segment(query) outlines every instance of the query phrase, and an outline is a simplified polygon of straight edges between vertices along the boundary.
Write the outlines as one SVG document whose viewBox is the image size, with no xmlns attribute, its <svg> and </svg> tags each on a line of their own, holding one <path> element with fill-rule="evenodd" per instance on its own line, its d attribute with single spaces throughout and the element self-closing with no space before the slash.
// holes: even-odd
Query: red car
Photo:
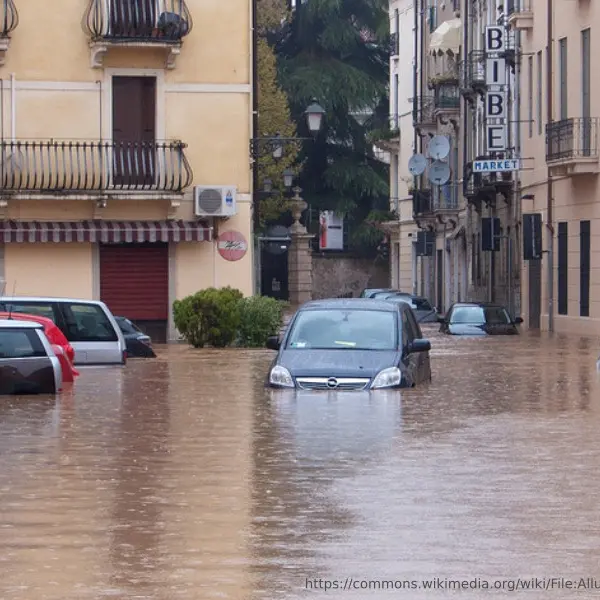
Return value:
<svg viewBox="0 0 600 600">
<path fill-rule="evenodd" d="M 14 313 L 0 312 L 0 319 L 8 319 L 30 321 L 41 324 L 44 328 L 44 332 L 50 343 L 61 365 L 63 383 L 73 383 L 74 378 L 80 374 L 74 367 L 74 350 L 63 333 L 51 319 L 42 316 L 19 313 Z"/>
</svg>

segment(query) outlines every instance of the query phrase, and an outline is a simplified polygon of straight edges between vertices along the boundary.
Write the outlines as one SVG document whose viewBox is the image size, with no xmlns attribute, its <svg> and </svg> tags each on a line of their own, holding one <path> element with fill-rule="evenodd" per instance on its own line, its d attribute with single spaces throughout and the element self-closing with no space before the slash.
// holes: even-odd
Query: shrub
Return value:
<svg viewBox="0 0 600 600">
<path fill-rule="evenodd" d="M 174 321 L 177 328 L 187 341 L 196 348 L 201 348 L 208 344 L 214 347 L 225 347 L 229 345 L 235 340 L 240 326 L 242 293 L 238 290 L 228 286 L 220 289 L 208 288 L 200 291 L 179 301 L 175 301 L 173 307 Z"/>
<path fill-rule="evenodd" d="M 241 301 L 241 321 L 240 321 L 238 342 L 240 346 L 253 348 L 265 346 L 268 337 L 272 335 L 277 335 L 282 324 L 285 304 L 273 298 L 264 296 L 255 296 L 246 298 Z"/>
</svg>

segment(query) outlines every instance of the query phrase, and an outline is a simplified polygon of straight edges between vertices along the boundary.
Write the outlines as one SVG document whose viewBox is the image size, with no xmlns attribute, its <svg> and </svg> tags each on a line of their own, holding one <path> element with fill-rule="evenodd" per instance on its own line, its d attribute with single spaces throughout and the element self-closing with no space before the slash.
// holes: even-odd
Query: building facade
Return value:
<svg viewBox="0 0 600 600">
<path fill-rule="evenodd" d="M 513 8 L 513 26 L 519 30 L 524 58 L 521 73 L 521 134 L 524 156 L 531 157 L 530 167 L 522 172 L 522 210 L 525 224 L 527 215 L 537 215 L 538 225 L 534 230 L 542 232 L 541 244 L 536 244 L 535 258 L 522 262 L 523 310 L 526 323 L 533 327 L 587 335 L 598 335 L 600 331 L 600 273 L 595 267 L 594 257 L 600 258 L 600 247 L 597 233 L 600 226 L 600 201 L 598 135 L 598 119 L 600 111 L 595 109 L 597 98 L 592 78 L 593 32 L 600 13 L 594 4 L 583 0 L 568 3 L 550 2 L 552 19 L 548 21 L 548 2 L 534 0 L 515 4 Z"/>
<path fill-rule="evenodd" d="M 397 220 L 384 224 L 390 241 L 390 285 L 394 288 L 409 291 L 417 290 L 416 226 L 412 212 L 412 198 L 408 192 L 413 180 L 408 168 L 408 162 L 414 151 L 412 93 L 415 84 L 414 69 L 418 68 L 415 52 L 414 36 L 415 22 L 415 13 L 412 0 L 392 0 L 390 4 L 390 76 L 389 85 L 390 107 L 389 135 L 378 142 L 378 146 L 386 151 L 390 157 L 390 207 L 397 215 Z"/>
<path fill-rule="evenodd" d="M 0 170 L 0 286 L 7 295 L 53 295 L 104 300 L 115 314 L 124 314 L 151 332 L 158 340 L 176 338 L 171 309 L 173 301 L 206 287 L 231 285 L 250 295 L 253 290 L 251 230 L 251 177 L 248 141 L 251 136 L 251 0 L 129 0 L 125 2 L 94 0 L 78 3 L 60 0 L 19 3 L 5 1 L 0 36 L 1 163 Z M 222 257 L 216 239 L 230 230 L 238 251 Z"/>
</svg>

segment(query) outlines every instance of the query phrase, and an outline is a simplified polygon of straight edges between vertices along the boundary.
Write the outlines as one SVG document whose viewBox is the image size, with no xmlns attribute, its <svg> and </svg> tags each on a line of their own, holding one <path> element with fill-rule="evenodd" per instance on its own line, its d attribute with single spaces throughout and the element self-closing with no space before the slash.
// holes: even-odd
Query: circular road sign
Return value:
<svg viewBox="0 0 600 600">
<path fill-rule="evenodd" d="M 227 231 L 218 236 L 217 243 L 217 249 L 222 258 L 229 261 L 237 261 L 244 257 L 248 249 L 248 244 L 244 236 L 239 231 Z"/>
</svg>

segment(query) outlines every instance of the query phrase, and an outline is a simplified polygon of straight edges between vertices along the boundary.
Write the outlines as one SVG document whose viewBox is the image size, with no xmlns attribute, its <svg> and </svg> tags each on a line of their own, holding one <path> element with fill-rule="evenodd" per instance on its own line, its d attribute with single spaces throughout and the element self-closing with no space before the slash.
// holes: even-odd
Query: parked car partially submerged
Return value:
<svg viewBox="0 0 600 600">
<path fill-rule="evenodd" d="M 154 358 L 156 355 L 151 344 L 151 338 L 143 332 L 130 320 L 125 317 L 115 315 L 115 319 L 125 339 L 128 357 L 133 357 Z"/>
<path fill-rule="evenodd" d="M 452 335 L 518 335 L 519 331 L 517 325 L 522 323 L 523 319 L 518 317 L 513 320 L 504 306 L 491 303 L 461 303 L 452 304 L 445 317 L 439 317 L 440 327 L 440 332 Z"/>
<path fill-rule="evenodd" d="M 62 332 L 51 319 L 35 315 L 31 315 L 19 313 L 4 313 L 0 312 L 0 319 L 9 319 L 35 322 L 41 324 L 54 352 L 59 360 L 61 367 L 63 383 L 72 383 L 79 373 L 74 366 L 74 350 Z"/>
<path fill-rule="evenodd" d="M 55 354 L 41 324 L 36 322 L 17 319 L 0 319 L 0 395 L 53 394 L 59 392 L 62 386 L 62 372 L 59 360 Z"/>
<path fill-rule="evenodd" d="M 370 390 L 409 387 L 431 380 L 429 351 L 431 347 L 430 342 L 424 338 L 413 312 L 408 303 L 393 303 L 368 299 L 333 299 L 308 302 L 300 308 L 293 318 L 280 345 L 278 336 L 269 337 L 267 347 L 278 351 L 267 376 L 267 386 L 275 388 L 292 388 L 312 390 Z"/>
<path fill-rule="evenodd" d="M 405 302 L 409 303 L 419 323 L 438 323 L 438 315 L 436 310 L 426 298 L 407 293 L 398 292 L 384 297 L 384 300 L 392 302 Z"/>
</svg>

